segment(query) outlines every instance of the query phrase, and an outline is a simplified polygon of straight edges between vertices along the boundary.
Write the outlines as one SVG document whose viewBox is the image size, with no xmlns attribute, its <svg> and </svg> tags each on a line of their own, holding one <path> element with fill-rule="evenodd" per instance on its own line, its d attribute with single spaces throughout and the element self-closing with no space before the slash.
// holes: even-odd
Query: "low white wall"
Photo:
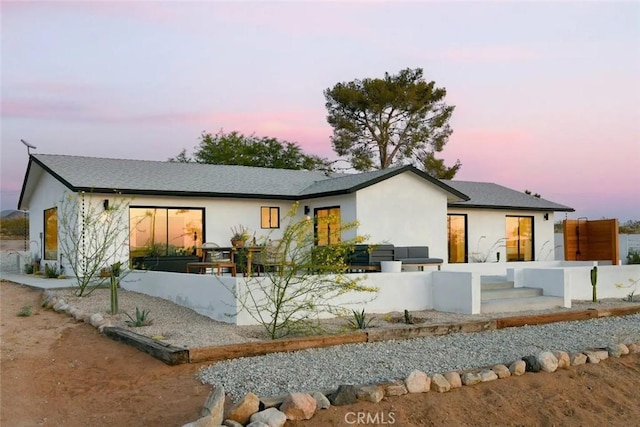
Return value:
<svg viewBox="0 0 640 427">
<path fill-rule="evenodd" d="M 435 271 L 431 273 L 432 277 L 433 307 L 435 310 L 460 313 L 465 314 L 479 314 L 481 309 L 481 292 L 480 275 L 476 273 L 464 272 Z"/>
<path fill-rule="evenodd" d="M 597 291 L 597 295 L 598 299 L 609 298 L 625 298 L 633 289 L 628 287 L 629 283 L 629 279 L 635 280 L 640 278 L 640 265 L 626 265 L 622 266 L 598 266 Z M 590 277 L 590 271 L 592 267 L 580 267 L 578 268 L 565 269 L 570 287 L 570 294 L 572 299 L 577 300 L 592 300 L 592 289 Z M 640 293 L 640 282 L 636 287 L 635 294 Z M 622 284 L 623 288 L 616 287 L 616 284 Z"/>
<path fill-rule="evenodd" d="M 121 285 L 124 289 L 134 291 L 169 300 L 179 305 L 192 309 L 198 313 L 218 321 L 236 324 L 244 319 L 241 313 L 238 317 L 236 302 L 232 292 L 236 283 L 236 278 L 207 275 L 146 271 L 135 270 L 131 272 L 121 280 Z"/>
<path fill-rule="evenodd" d="M 533 287 L 542 289 L 544 296 L 564 297 L 564 307 L 571 308 L 571 298 L 570 285 L 566 273 L 567 269 L 561 269 L 523 269 L 519 278 L 519 285 L 526 287 Z"/>
</svg>

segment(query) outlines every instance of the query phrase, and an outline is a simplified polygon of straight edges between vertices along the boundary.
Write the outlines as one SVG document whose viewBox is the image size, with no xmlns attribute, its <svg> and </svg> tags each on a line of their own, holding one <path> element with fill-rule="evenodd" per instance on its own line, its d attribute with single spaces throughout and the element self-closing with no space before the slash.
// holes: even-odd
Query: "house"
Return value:
<svg viewBox="0 0 640 427">
<path fill-rule="evenodd" d="M 17 208 L 30 212 L 30 239 L 40 242 L 41 259 L 64 263 L 58 245 L 58 208 L 65 195 L 74 194 L 82 198 L 83 205 L 106 208 L 119 200 L 128 203 L 129 248 L 125 251 L 128 258 L 152 250 L 158 257 L 183 254 L 207 241 L 227 246 L 231 235 L 230 227 L 239 224 L 248 227 L 257 238 L 270 233 L 276 238 L 282 226 L 283 217 L 295 201 L 301 206 L 297 215 L 321 216 L 333 214 L 343 222 L 358 221 L 360 225 L 350 233 L 368 236 L 370 242 L 386 242 L 404 246 L 428 245 L 431 256 L 443 258 L 447 264 L 480 261 L 532 261 L 543 257 L 548 249 L 553 259 L 554 212 L 571 212 L 572 208 L 490 183 L 438 180 L 411 166 L 402 166 L 365 173 L 347 174 L 234 166 L 85 157 L 61 155 L 31 154 Z M 319 244 L 328 244 L 337 238 L 328 223 L 328 230 L 316 229 Z"/>
</svg>

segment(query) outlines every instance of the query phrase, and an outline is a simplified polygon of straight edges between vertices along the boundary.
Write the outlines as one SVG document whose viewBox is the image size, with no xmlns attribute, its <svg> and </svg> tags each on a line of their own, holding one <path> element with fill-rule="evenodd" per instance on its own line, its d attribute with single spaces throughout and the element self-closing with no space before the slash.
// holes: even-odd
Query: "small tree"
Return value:
<svg viewBox="0 0 640 427">
<path fill-rule="evenodd" d="M 129 239 L 129 229 L 128 212 L 129 200 L 120 197 L 109 199 L 108 203 L 104 202 L 104 198 L 97 198 L 82 192 L 78 194 L 66 194 L 57 206 L 58 210 L 59 243 L 62 255 L 67 261 L 74 274 L 78 288 L 76 292 L 76 296 L 84 296 L 89 294 L 98 286 L 104 283 L 109 278 L 100 278 L 100 271 L 104 269 L 110 270 L 111 266 L 126 259 Z"/>
<path fill-rule="evenodd" d="M 285 221 L 286 225 L 281 238 L 270 243 L 268 237 L 261 240 L 266 245 L 271 244 L 273 250 L 269 252 L 270 262 L 275 268 L 271 271 L 265 271 L 265 277 L 247 277 L 244 293 L 233 292 L 241 307 L 246 310 L 265 330 L 270 338 L 275 339 L 292 334 L 307 333 L 319 330 L 319 316 L 324 313 L 336 315 L 346 313 L 346 308 L 336 305 L 335 298 L 349 292 L 377 292 L 377 288 L 369 287 L 362 284 L 362 276 L 353 276 L 345 274 L 348 267 L 348 256 L 353 250 L 353 244 L 363 242 L 363 238 L 357 236 L 337 244 L 325 246 L 315 246 L 314 221 L 307 217 L 296 219 L 298 205 L 294 204 Z M 339 230 L 334 229 L 336 234 L 355 229 L 356 223 L 340 224 Z M 336 218 L 329 216 L 315 220 L 322 222 L 335 222 Z"/>
</svg>

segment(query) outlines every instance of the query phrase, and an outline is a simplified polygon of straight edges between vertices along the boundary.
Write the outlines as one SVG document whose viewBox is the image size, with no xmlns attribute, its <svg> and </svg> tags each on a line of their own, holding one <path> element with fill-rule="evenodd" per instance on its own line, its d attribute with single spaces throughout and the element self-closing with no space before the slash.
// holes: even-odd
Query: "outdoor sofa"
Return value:
<svg viewBox="0 0 640 427">
<path fill-rule="evenodd" d="M 402 261 L 403 266 L 416 266 L 419 270 L 423 270 L 425 266 L 437 265 L 439 270 L 443 261 L 442 259 L 429 257 L 429 248 L 426 246 L 395 246 L 391 244 L 369 245 L 354 245 L 354 252 L 350 253 L 348 258 L 349 271 L 380 271 L 380 263 L 383 261 Z"/>
</svg>

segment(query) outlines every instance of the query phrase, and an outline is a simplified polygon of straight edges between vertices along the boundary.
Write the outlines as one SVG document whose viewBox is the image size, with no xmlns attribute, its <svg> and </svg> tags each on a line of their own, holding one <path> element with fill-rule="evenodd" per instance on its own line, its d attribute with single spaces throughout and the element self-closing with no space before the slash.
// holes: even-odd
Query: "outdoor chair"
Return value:
<svg viewBox="0 0 640 427">
<path fill-rule="evenodd" d="M 291 264 L 285 258 L 286 255 L 281 251 L 279 240 L 271 240 L 261 250 L 253 255 L 252 265 L 255 266 L 256 275 L 259 276 L 261 271 L 265 273 L 268 271 L 277 271 L 279 275 L 283 275 L 284 267 Z"/>
<path fill-rule="evenodd" d="M 204 274 L 209 268 L 213 274 L 215 268 L 215 270 L 217 275 L 221 275 L 223 269 L 227 269 L 233 277 L 235 276 L 237 271 L 235 262 L 233 260 L 233 253 L 230 251 L 224 251 L 220 250 L 220 246 L 212 242 L 207 242 L 202 244 L 202 256 L 201 261 L 187 264 L 187 272 L 189 273 L 193 270 L 197 270 L 200 274 Z"/>
</svg>

